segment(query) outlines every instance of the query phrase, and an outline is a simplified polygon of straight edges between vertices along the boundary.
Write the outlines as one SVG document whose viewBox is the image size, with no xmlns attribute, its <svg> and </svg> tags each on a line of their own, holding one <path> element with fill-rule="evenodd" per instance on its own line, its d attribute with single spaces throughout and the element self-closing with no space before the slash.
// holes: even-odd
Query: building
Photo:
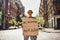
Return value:
<svg viewBox="0 0 60 40">
<path fill-rule="evenodd" d="M 25 9 L 21 1 L 19 0 L 15 0 L 15 3 L 18 9 L 18 11 L 21 15 L 22 14 L 25 12 Z"/>
<path fill-rule="evenodd" d="M 47 1 L 48 7 L 48 11 L 47 9 L 48 15 L 48 27 L 53 28 L 54 28 L 54 20 L 53 22 L 54 18 L 53 19 L 54 15 L 54 9 L 53 4 L 53 0 L 49 0 Z"/>
<path fill-rule="evenodd" d="M 48 8 L 47 4 L 47 0 L 41 0 L 40 6 L 39 9 L 39 14 L 42 15 L 45 21 L 44 27 L 48 27 L 48 13 L 47 12 Z"/>
<path fill-rule="evenodd" d="M 1 26 L 4 29 L 9 27 L 9 23 L 8 23 L 10 19 L 16 19 L 17 16 L 18 16 L 18 13 L 17 12 L 18 12 L 18 8 L 17 6 L 15 0 L 2 0 L 2 12 L 3 14 L 2 14 L 2 18 L 4 18 L 2 19 L 2 26 Z M 24 8 L 22 8 L 20 7 L 20 9 L 21 11 L 20 11 L 22 13 L 24 11 Z M 23 4 L 21 2 L 19 2 L 21 7 Z M 17 2 L 18 0 L 16 0 Z M 21 9 L 23 9 L 23 11 Z M 0 2 L 1 2 L 1 1 Z M 18 3 L 18 2 L 17 3 Z"/>
<path fill-rule="evenodd" d="M 60 12 L 59 14 L 60 10 L 60 0 L 40 0 L 43 1 L 40 5 L 40 10 L 39 9 L 40 12 L 39 13 L 43 15 L 44 18 L 46 23 L 45 22 L 45 27 L 47 24 L 47 27 L 54 28 L 60 28 Z M 42 3 L 44 5 L 41 6 Z"/>
<path fill-rule="evenodd" d="M 1 25 L 0 24 L 1 28 L 6 29 L 4 28 L 8 28 L 9 24 L 8 23 L 10 19 L 11 18 L 12 18 L 16 19 L 17 13 L 17 7 L 15 3 L 14 5 L 14 0 L 0 0 L 0 5 L 1 3 L 0 7 L 2 15 L 1 18 L 2 18 L 0 23 Z"/>
<path fill-rule="evenodd" d="M 0 28 L 2 24 L 1 20 L 2 22 L 2 1 L 0 0 Z"/>
<path fill-rule="evenodd" d="M 60 6 L 60 0 L 52 0 L 49 7 L 49 4 L 48 7 L 48 19 L 49 27 L 53 28 L 60 29 L 60 14 L 59 16 L 60 12 L 59 14 Z M 49 3 L 49 2 L 48 1 L 48 3 Z M 49 10 L 49 8 L 50 8 L 50 9 Z"/>
<path fill-rule="evenodd" d="M 2 1 L 0 0 L 0 9 L 2 6 Z"/>
<path fill-rule="evenodd" d="M 54 25 L 55 28 L 60 29 L 60 0 L 53 0 L 54 12 L 55 12 L 54 15 L 54 20 L 53 20 L 55 24 Z"/>
<path fill-rule="evenodd" d="M 17 21 L 21 21 L 19 16 L 20 14 L 24 14 L 25 10 L 25 8 L 20 0 L 15 0 L 15 3 L 18 9 L 17 10 L 17 18 L 16 16 Z"/>
<path fill-rule="evenodd" d="M 17 13 L 17 9 L 18 9 L 14 1 L 15 0 L 9 0 L 8 3 L 8 10 L 7 11 L 11 18 L 12 18 L 16 19 Z"/>
<path fill-rule="evenodd" d="M 10 27 L 9 26 L 9 23 L 8 23 L 10 19 L 16 19 L 17 15 L 17 9 L 18 9 L 14 1 L 15 0 L 8 0 L 7 5 L 6 13 L 7 12 L 6 14 L 5 12 L 6 20 L 6 28 Z"/>
</svg>

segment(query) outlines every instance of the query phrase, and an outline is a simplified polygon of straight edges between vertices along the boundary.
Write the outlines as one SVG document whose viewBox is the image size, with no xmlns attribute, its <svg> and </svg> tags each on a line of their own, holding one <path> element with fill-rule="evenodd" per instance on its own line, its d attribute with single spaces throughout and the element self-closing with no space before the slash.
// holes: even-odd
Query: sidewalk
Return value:
<svg viewBox="0 0 60 40">
<path fill-rule="evenodd" d="M 56 30 L 52 28 L 43 28 L 42 30 L 43 32 L 54 33 L 60 33 L 60 30 Z"/>
</svg>

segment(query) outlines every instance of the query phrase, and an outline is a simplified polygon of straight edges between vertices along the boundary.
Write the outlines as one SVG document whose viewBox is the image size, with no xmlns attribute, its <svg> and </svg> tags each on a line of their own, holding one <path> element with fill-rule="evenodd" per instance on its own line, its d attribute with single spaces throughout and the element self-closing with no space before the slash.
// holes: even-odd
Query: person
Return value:
<svg viewBox="0 0 60 40">
<path fill-rule="evenodd" d="M 24 40 L 28 40 L 29 38 L 30 37 L 31 39 L 32 40 L 37 40 L 37 36 L 29 36 L 24 36 Z M 32 16 L 33 12 L 34 11 L 30 10 L 28 12 L 29 18 L 34 18 Z"/>
</svg>

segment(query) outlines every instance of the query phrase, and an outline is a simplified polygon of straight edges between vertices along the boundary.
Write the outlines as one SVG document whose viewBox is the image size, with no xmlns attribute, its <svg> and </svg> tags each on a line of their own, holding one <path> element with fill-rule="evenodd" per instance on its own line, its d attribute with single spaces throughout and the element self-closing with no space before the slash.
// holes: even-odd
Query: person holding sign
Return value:
<svg viewBox="0 0 60 40">
<path fill-rule="evenodd" d="M 24 17 L 26 18 L 22 18 L 22 23 L 23 29 L 22 27 L 23 30 L 24 40 L 28 40 L 30 36 L 31 40 L 37 40 L 38 30 L 38 23 L 36 19 L 32 17 L 32 12 L 33 14 L 32 10 L 30 10 L 28 11 L 29 17 L 30 18 Z"/>
</svg>

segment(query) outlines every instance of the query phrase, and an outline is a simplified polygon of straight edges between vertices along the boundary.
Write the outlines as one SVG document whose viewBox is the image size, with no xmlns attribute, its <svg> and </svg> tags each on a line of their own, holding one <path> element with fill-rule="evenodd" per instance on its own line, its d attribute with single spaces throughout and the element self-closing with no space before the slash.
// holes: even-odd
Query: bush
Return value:
<svg viewBox="0 0 60 40">
<path fill-rule="evenodd" d="M 17 26 L 18 24 L 18 23 L 15 19 L 11 19 L 9 22 L 9 24 L 14 25 L 12 26 Z"/>
<path fill-rule="evenodd" d="M 36 18 L 40 24 L 44 25 L 44 20 L 42 16 L 37 15 Z"/>
</svg>

